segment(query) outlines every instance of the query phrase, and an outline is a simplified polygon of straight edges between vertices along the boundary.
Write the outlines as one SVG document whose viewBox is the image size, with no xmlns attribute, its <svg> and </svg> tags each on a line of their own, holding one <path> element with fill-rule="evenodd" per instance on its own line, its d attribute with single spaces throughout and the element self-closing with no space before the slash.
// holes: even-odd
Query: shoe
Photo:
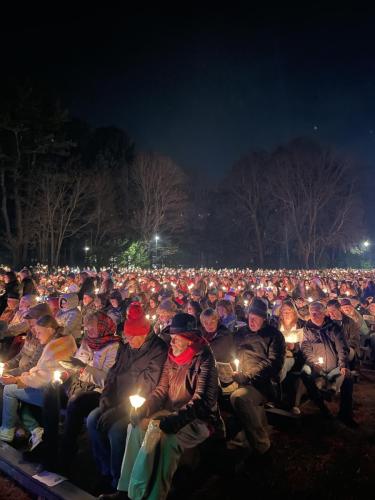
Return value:
<svg viewBox="0 0 375 500">
<path fill-rule="evenodd" d="M 352 416 L 349 416 L 343 415 L 339 413 L 337 416 L 338 419 L 346 426 L 352 429 L 357 429 L 359 426 L 359 424 L 354 420 Z"/>
<path fill-rule="evenodd" d="M 10 443 L 12 442 L 15 436 L 16 427 L 11 428 L 7 428 L 2 426 L 0 428 L 0 440 L 5 442 Z"/>
<path fill-rule="evenodd" d="M 98 497 L 99 499 L 100 500 L 129 500 L 129 496 L 128 498 L 127 492 L 118 490 L 114 493 L 110 494 L 102 494 Z"/>
<path fill-rule="evenodd" d="M 294 406 L 291 410 L 291 412 L 293 415 L 300 416 L 301 414 L 301 410 L 296 406 Z"/>
<path fill-rule="evenodd" d="M 29 441 L 29 445 L 30 445 L 29 451 L 33 451 L 33 449 L 37 447 L 42 441 L 44 430 L 42 427 L 36 427 L 31 433 L 31 434 Z"/>
</svg>

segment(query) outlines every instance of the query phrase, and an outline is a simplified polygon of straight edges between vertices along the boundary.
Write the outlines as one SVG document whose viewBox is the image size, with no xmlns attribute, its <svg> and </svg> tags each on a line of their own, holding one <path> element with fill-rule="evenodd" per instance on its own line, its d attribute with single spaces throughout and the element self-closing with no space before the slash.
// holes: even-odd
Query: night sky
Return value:
<svg viewBox="0 0 375 500">
<path fill-rule="evenodd" d="M 133 10 L 97 9 L 86 7 L 86 11 L 69 10 L 63 3 L 55 12 L 10 12 L 1 28 L 1 45 L 6 48 L 1 66 L 4 75 L 41 80 L 60 96 L 72 114 L 96 126 L 114 125 L 124 128 L 136 142 L 138 149 L 150 149 L 170 155 L 186 169 L 203 169 L 211 176 L 219 176 L 247 151 L 273 147 L 296 136 L 311 136 L 348 153 L 370 174 L 375 156 L 375 12 L 344 7 L 335 8 L 311 7 L 298 10 L 285 8 L 239 9 L 234 2 L 227 11 L 197 8 L 178 12 L 158 8 Z"/>
</svg>

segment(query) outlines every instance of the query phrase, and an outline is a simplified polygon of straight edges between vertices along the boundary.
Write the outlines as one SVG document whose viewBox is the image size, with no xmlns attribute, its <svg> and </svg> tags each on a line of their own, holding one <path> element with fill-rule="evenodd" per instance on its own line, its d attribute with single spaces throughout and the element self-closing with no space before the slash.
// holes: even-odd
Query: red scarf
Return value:
<svg viewBox="0 0 375 500">
<path fill-rule="evenodd" d="M 184 352 L 177 356 L 173 355 L 172 347 L 169 348 L 168 356 L 170 360 L 180 366 L 190 363 L 194 356 L 203 349 L 204 346 L 207 345 L 207 341 L 203 338 L 197 338 L 194 343 L 189 346 Z"/>
</svg>

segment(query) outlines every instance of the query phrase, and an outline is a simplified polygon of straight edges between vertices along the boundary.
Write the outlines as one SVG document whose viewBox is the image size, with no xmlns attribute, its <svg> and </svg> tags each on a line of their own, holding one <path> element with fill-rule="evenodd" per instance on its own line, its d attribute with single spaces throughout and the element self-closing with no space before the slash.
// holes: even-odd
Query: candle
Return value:
<svg viewBox="0 0 375 500">
<path fill-rule="evenodd" d="M 157 317 L 155 314 L 153 315 L 152 316 L 152 320 L 155 321 Z"/>
<path fill-rule="evenodd" d="M 61 379 L 61 372 L 59 370 L 55 370 L 53 374 L 53 382 L 61 383 L 62 382 Z"/>
<path fill-rule="evenodd" d="M 293 344 L 298 342 L 298 340 L 297 335 L 295 333 L 291 333 L 285 337 L 285 342 Z"/>
<path fill-rule="evenodd" d="M 307 299 L 309 303 L 312 303 L 313 302 L 313 298 L 312 297 L 308 297 L 308 299 Z"/>
<path fill-rule="evenodd" d="M 145 314 L 147 315 L 145 316 L 148 321 L 150 319 L 150 315 L 149 314 Z"/>
<path fill-rule="evenodd" d="M 234 362 L 236 369 L 237 372 L 239 369 L 239 363 L 240 363 L 239 359 L 235 358 L 237 359 L 234 359 Z"/>
<path fill-rule="evenodd" d="M 350 296 L 350 292 L 348 291 L 346 291 L 345 294 L 348 298 Z"/>
<path fill-rule="evenodd" d="M 5 363 L 0 363 L 0 378 L 3 374 L 4 368 L 5 367 Z"/>
<path fill-rule="evenodd" d="M 95 294 L 98 294 L 99 292 L 99 288 L 96 288 L 95 290 Z"/>
<path fill-rule="evenodd" d="M 131 395 L 129 398 L 130 402 L 134 409 L 138 409 L 139 408 L 143 405 L 146 400 L 146 399 L 137 394 L 135 395 Z"/>
<path fill-rule="evenodd" d="M 318 359 L 318 363 L 319 365 L 323 365 L 324 361 L 323 357 L 319 357 Z"/>
<path fill-rule="evenodd" d="M 249 302 L 248 300 L 244 300 L 244 304 L 246 308 L 247 307 Z"/>
</svg>

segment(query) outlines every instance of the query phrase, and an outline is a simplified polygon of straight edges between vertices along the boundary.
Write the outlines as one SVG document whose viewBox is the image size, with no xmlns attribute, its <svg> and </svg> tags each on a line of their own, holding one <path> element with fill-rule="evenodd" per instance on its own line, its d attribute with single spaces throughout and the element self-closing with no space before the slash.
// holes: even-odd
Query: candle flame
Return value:
<svg viewBox="0 0 375 500">
<path fill-rule="evenodd" d="M 134 409 L 138 409 L 139 408 L 143 405 L 146 400 L 146 399 L 141 396 L 140 397 L 137 393 L 136 395 L 133 395 L 129 396 L 129 398 L 130 402 Z"/>
</svg>

